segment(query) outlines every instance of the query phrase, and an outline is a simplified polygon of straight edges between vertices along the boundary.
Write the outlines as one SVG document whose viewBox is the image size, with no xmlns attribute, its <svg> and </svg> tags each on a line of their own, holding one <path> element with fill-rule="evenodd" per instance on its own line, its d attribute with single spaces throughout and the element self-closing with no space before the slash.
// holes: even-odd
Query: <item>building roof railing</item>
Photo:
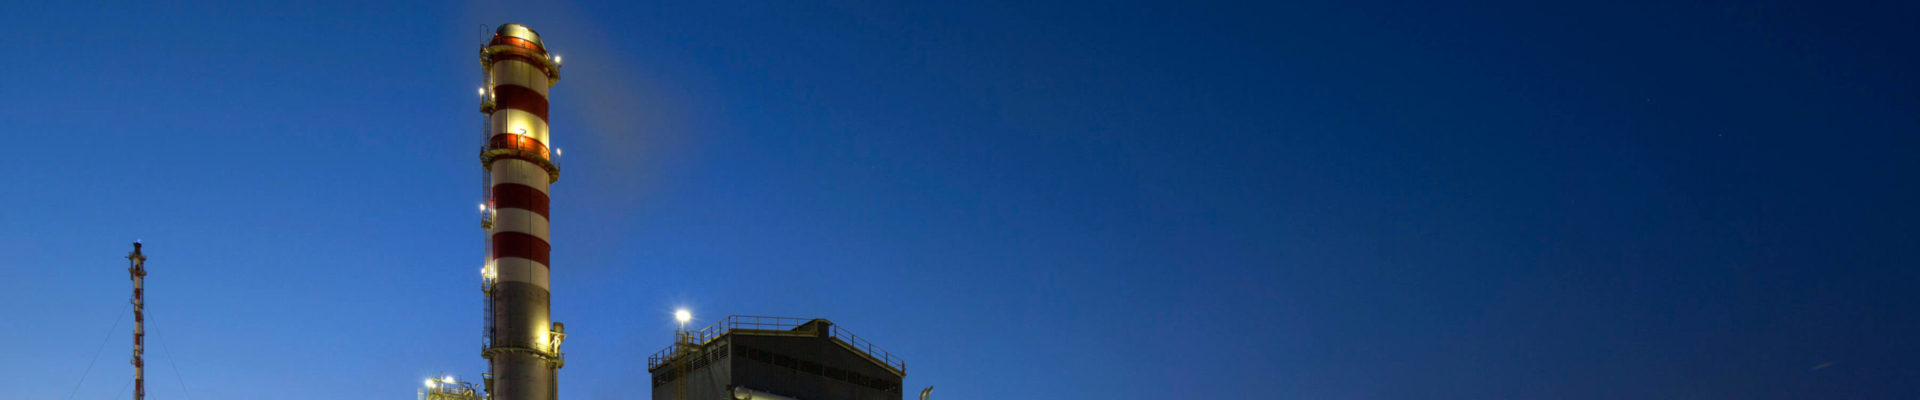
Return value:
<svg viewBox="0 0 1920 400">
<path fill-rule="evenodd" d="M 683 332 L 685 340 L 677 342 L 650 356 L 647 365 L 650 370 L 673 359 L 686 350 L 700 347 L 721 336 L 736 332 L 766 335 L 805 336 L 819 336 L 808 323 L 818 320 L 825 322 L 828 331 L 826 337 L 833 339 L 849 348 L 881 364 L 904 374 L 905 370 L 904 360 L 898 358 L 864 338 L 823 319 L 763 316 L 730 315 L 702 328 Z"/>
<path fill-rule="evenodd" d="M 862 353 L 886 366 L 891 367 L 904 375 L 905 369 L 904 360 L 897 358 L 870 342 L 835 324 L 829 327 L 831 337 Z"/>
</svg>

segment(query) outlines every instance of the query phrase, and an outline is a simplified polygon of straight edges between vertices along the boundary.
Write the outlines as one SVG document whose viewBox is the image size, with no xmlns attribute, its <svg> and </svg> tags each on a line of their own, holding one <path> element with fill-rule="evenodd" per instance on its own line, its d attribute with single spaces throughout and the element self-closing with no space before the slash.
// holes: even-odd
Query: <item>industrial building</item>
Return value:
<svg viewBox="0 0 1920 400">
<path fill-rule="evenodd" d="M 681 330 L 675 343 L 648 358 L 648 370 L 652 377 L 652 399 L 657 400 L 707 399 L 779 400 L 796 399 L 819 400 L 898 400 L 902 398 L 902 385 L 906 363 L 862 338 L 824 319 L 747 316 L 729 316 L 703 329 Z"/>
<path fill-rule="evenodd" d="M 483 124 L 479 151 L 483 174 L 482 227 L 487 233 L 486 262 L 480 269 L 485 303 L 481 354 L 490 364 L 479 384 L 458 381 L 449 375 L 427 378 L 418 394 L 418 400 L 557 400 L 557 371 L 565 365 L 563 324 L 551 320 L 549 186 L 559 179 L 558 149 L 549 149 L 548 90 L 558 81 L 561 57 L 550 53 L 538 33 L 526 26 L 512 23 L 499 26 L 481 48 L 479 60 L 486 77 L 479 91 Z M 900 400 L 905 363 L 860 337 L 824 319 L 730 316 L 700 330 L 685 329 L 690 314 L 683 310 L 676 314 L 682 325 L 674 344 L 647 359 L 654 399 L 867 400 Z"/>
</svg>

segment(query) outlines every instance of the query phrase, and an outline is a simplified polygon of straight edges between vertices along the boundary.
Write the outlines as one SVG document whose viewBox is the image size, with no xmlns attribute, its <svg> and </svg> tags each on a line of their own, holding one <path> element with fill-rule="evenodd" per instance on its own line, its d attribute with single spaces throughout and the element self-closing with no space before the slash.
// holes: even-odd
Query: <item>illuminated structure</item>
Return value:
<svg viewBox="0 0 1920 400">
<path fill-rule="evenodd" d="M 559 57 L 549 54 L 538 34 L 522 24 L 502 24 L 479 53 L 486 80 L 480 91 L 482 97 L 481 112 L 487 115 L 480 157 L 485 175 L 482 227 L 487 231 L 488 259 L 482 270 L 487 312 L 482 354 L 489 362 L 489 373 L 483 378 L 486 393 L 494 400 L 553 400 L 557 398 L 557 372 L 565 362 L 560 346 L 565 336 L 561 324 L 550 319 L 549 256 L 549 185 L 559 178 L 559 169 L 549 156 L 548 89 L 558 80 Z"/>
<path fill-rule="evenodd" d="M 905 374 L 904 362 L 862 338 L 826 320 L 777 317 L 729 316 L 704 329 L 678 332 L 674 344 L 648 358 L 648 370 L 652 376 L 653 400 L 715 399 L 724 398 L 756 400 L 902 400 L 901 384 Z"/>
<path fill-rule="evenodd" d="M 428 378 L 418 393 L 417 400 L 485 400 L 475 385 L 469 382 L 457 381 L 450 376 L 444 376 L 437 378 Z"/>
</svg>

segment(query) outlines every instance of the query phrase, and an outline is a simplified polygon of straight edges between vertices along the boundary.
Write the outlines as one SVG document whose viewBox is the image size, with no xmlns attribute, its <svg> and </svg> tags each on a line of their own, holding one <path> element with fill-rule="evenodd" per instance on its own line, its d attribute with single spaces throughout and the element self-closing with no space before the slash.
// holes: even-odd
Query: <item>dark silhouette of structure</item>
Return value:
<svg viewBox="0 0 1920 400">
<path fill-rule="evenodd" d="M 676 343 L 648 358 L 648 370 L 652 374 L 653 400 L 716 399 L 782 400 L 787 399 L 824 400 L 901 400 L 905 363 L 828 320 L 776 317 L 730 316 L 704 329 L 678 332 Z"/>
</svg>

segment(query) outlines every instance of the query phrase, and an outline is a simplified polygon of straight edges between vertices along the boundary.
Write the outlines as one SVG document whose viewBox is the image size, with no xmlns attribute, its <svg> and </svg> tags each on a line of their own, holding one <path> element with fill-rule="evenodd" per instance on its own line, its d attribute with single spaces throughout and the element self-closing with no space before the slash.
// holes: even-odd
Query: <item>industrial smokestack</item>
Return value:
<svg viewBox="0 0 1920 400">
<path fill-rule="evenodd" d="M 558 80 L 559 57 L 549 54 L 537 32 L 521 24 L 502 24 L 481 51 L 480 60 L 486 75 L 481 111 L 487 115 L 481 159 L 487 179 L 484 227 L 488 232 L 489 258 L 483 273 L 489 311 L 483 356 L 490 361 L 487 389 L 492 400 L 557 400 L 557 370 L 565 365 L 560 346 L 564 336 L 549 317 L 549 185 L 558 179 L 559 169 L 549 156 L 548 89 Z"/>
</svg>

